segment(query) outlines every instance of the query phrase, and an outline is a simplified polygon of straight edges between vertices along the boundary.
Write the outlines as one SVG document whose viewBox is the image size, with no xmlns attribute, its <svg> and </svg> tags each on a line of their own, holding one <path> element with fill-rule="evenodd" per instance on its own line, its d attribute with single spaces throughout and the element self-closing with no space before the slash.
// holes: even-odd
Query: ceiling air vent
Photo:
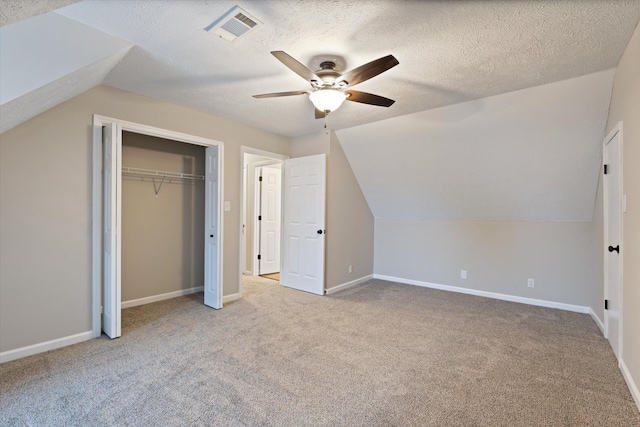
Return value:
<svg viewBox="0 0 640 427">
<path fill-rule="evenodd" d="M 254 29 L 262 23 L 247 12 L 236 5 L 227 12 L 221 17 L 204 29 L 208 31 L 212 32 L 218 35 L 223 39 L 231 41 L 241 37 Z"/>
</svg>

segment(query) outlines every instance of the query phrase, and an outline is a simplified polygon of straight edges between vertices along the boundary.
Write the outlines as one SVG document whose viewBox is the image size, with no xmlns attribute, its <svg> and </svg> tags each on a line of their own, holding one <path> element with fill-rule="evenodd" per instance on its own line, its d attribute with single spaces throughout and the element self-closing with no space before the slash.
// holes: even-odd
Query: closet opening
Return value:
<svg viewBox="0 0 640 427">
<path fill-rule="evenodd" d="M 217 309 L 222 308 L 222 254 L 223 146 L 220 142 L 101 116 L 94 115 L 93 132 L 93 170 L 92 317 L 94 337 L 99 337 L 102 331 L 112 339 L 121 335 L 121 309 L 204 291 L 204 304 Z"/>
<path fill-rule="evenodd" d="M 184 295 L 201 292 L 204 288 L 204 201 L 205 147 L 127 131 L 122 132 L 122 204 L 121 305 L 123 309 Z"/>
</svg>

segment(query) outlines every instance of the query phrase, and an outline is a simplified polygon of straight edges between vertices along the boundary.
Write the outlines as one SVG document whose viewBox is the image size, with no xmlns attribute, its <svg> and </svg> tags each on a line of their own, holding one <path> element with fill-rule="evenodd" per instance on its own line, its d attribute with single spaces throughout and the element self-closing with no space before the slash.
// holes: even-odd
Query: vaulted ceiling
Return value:
<svg viewBox="0 0 640 427">
<path fill-rule="evenodd" d="M 640 6 L 637 0 L 526 1 L 307 0 L 297 1 L 277 0 L 166 0 L 160 1 L 89 0 L 69 4 L 54 13 L 86 26 L 90 38 L 78 33 L 74 42 L 65 44 L 70 49 L 91 45 L 96 30 L 134 45 L 100 83 L 208 112 L 288 136 L 295 136 L 320 131 L 324 124 L 314 118 L 312 106 L 306 96 L 254 100 L 252 94 L 309 89 L 308 84 L 271 56 L 269 51 L 284 50 L 304 64 L 317 69 L 322 59 L 331 58 L 346 70 L 392 53 L 401 63 L 395 68 L 358 86 L 359 90 L 375 93 L 397 100 L 390 109 L 348 102 L 330 118 L 330 127 L 339 129 L 579 76 L 615 67 L 640 17 Z M 237 3 L 263 23 L 256 30 L 231 43 L 203 30 Z M 40 13 L 46 5 L 71 3 L 67 1 L 31 0 L 0 4 L 9 22 L 15 14 Z M 26 32 L 36 32 L 43 43 L 56 40 L 55 27 L 24 20 L 2 27 L 23 26 Z M 24 5 L 11 15 L 11 4 Z M 65 62 L 74 56 L 70 53 L 59 58 Z M 80 73 L 92 63 L 78 67 Z"/>
<path fill-rule="evenodd" d="M 376 217 L 395 217 L 582 220 L 590 218 L 589 203 L 595 196 L 598 158 L 613 72 L 623 52 L 640 19 L 640 0 L 509 1 L 309 0 L 165 0 L 161 1 L 95 0 L 7 0 L 0 3 L 0 133 L 93 86 L 103 84 L 221 116 L 290 137 L 323 131 L 323 122 L 314 118 L 312 105 L 306 96 L 254 99 L 253 94 L 308 89 L 308 84 L 269 54 L 281 49 L 314 70 L 323 60 L 332 59 L 344 71 L 392 53 L 401 64 L 355 88 L 397 100 L 390 109 L 348 102 L 328 117 L 329 128 L 336 130 Z M 237 3 L 262 23 L 244 37 L 230 42 L 204 30 Z M 554 195 L 554 210 L 539 207 L 544 195 L 551 192 L 554 184 L 564 196 L 580 200 L 570 206 Z M 576 169 L 566 173 L 550 173 L 556 162 L 544 162 L 547 154 Z M 482 175 L 504 167 L 509 171 L 499 184 Z M 417 165 L 395 157 L 394 148 L 422 159 Z M 591 88 L 570 82 L 581 76 L 595 84 L 592 97 L 582 98 Z M 521 123 L 508 137 L 494 130 L 497 126 Z M 381 172 L 385 156 L 403 165 Z M 420 165 L 427 171 L 404 176 L 402 171 Z M 447 176 L 454 170 L 454 186 L 432 176 Z M 556 132 L 572 142 L 554 146 Z M 533 170 L 518 167 L 529 159 L 537 162 Z M 373 171 L 389 178 L 381 188 Z M 419 204 L 414 203 L 416 191 L 425 195 Z M 522 123 L 522 115 L 533 115 L 534 121 Z M 537 195 L 520 200 L 517 192 Z M 575 117 L 566 112 L 574 107 L 580 111 Z M 558 114 L 572 120 L 557 122 Z M 593 103 L 581 109 L 582 101 Z"/>
</svg>

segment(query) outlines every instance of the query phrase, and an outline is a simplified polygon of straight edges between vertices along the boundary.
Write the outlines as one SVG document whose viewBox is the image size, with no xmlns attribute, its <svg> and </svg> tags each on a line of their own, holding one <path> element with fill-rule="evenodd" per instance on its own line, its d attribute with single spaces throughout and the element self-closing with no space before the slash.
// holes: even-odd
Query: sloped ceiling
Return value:
<svg viewBox="0 0 640 427">
<path fill-rule="evenodd" d="M 54 13 L 47 13 L 0 28 L 0 52 L 2 59 L 0 63 L 0 133 L 5 131 L 54 106 L 83 92 L 92 87 L 100 84 L 117 63 L 119 63 L 132 46 L 131 43 Z"/>
<path fill-rule="evenodd" d="M 516 220 L 529 221 L 591 221 L 599 172 L 601 147 L 607 118 L 614 74 L 614 69 L 577 78 L 381 121 L 342 130 L 336 132 L 375 218 Z"/>
<path fill-rule="evenodd" d="M 80 1 L 56 12 L 132 43 L 137 47 L 105 78 L 104 84 L 215 114 L 287 136 L 297 136 L 323 130 L 323 121 L 314 119 L 312 105 L 306 96 L 254 100 L 252 94 L 309 89 L 309 85 L 270 55 L 270 51 L 283 50 L 316 70 L 322 59 L 333 58 L 346 70 L 389 54 L 396 56 L 401 65 L 358 86 L 359 90 L 375 93 L 397 100 L 391 108 L 384 108 L 348 102 L 330 117 L 329 124 L 335 130 L 583 75 L 615 67 L 640 17 L 640 2 L 636 0 L 525 1 L 521 0 L 482 1 L 324 0 L 283 1 L 251 0 L 183 1 L 179 0 L 147 1 Z M 243 38 L 230 42 L 202 30 L 237 3 L 264 24 Z"/>
</svg>

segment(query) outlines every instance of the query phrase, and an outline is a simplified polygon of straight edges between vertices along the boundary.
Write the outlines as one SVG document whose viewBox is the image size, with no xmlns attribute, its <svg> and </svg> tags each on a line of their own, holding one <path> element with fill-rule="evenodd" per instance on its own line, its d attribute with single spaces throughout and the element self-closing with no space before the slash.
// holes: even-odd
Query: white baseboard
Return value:
<svg viewBox="0 0 640 427">
<path fill-rule="evenodd" d="M 603 335 L 604 335 L 604 324 L 603 322 L 597 315 L 593 310 L 594 309 L 589 308 L 589 313 L 596 324 L 599 328 Z"/>
<path fill-rule="evenodd" d="M 200 286 L 162 294 L 157 295 L 148 297 L 125 301 L 121 302 L 121 308 L 124 309 L 128 308 L 147 304 L 164 300 L 187 295 L 203 291 L 205 287 Z"/>
<path fill-rule="evenodd" d="M 339 285 L 326 289 L 325 292 L 326 295 L 332 294 L 339 291 L 353 287 L 359 284 L 363 283 L 372 279 L 373 275 L 372 274 Z"/>
<path fill-rule="evenodd" d="M 640 409 L 640 391 L 638 387 L 634 381 L 623 359 L 620 359 L 619 363 L 621 371 L 630 391 L 639 411 Z"/>
<path fill-rule="evenodd" d="M 85 332 L 65 337 L 44 342 L 16 349 L 7 351 L 0 353 L 0 363 L 3 363 L 21 358 L 37 354 L 89 340 L 94 338 L 92 330 Z"/>
<path fill-rule="evenodd" d="M 223 304 L 231 302 L 242 298 L 242 294 L 240 293 L 234 293 L 236 294 L 232 294 L 224 296 L 223 297 Z"/>
<path fill-rule="evenodd" d="M 373 278 L 377 279 L 395 282 L 417 286 L 430 288 L 466 294 L 496 299 L 526 304 L 530 305 L 546 307 L 587 314 L 589 313 L 589 307 L 568 304 L 544 300 L 516 296 L 491 292 L 453 286 L 432 283 L 383 275 L 374 274 Z"/>
</svg>

